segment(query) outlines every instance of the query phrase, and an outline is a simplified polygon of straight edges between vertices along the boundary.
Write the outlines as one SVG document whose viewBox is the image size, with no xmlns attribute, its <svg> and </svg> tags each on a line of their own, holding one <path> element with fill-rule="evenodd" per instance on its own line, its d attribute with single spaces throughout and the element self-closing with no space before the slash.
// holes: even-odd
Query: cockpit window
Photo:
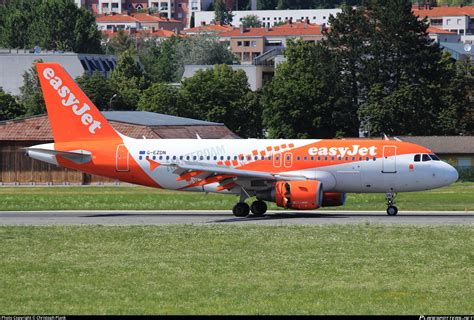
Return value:
<svg viewBox="0 0 474 320">
<path fill-rule="evenodd" d="M 432 160 L 431 159 L 427 154 L 423 154 L 422 156 L 422 160 L 423 162 L 428 161 Z"/>
<path fill-rule="evenodd" d="M 420 154 L 416 154 L 414 157 L 414 161 L 416 162 L 420 162 L 421 155 Z"/>
<path fill-rule="evenodd" d="M 436 161 L 440 161 L 440 160 L 435 154 L 431 154 L 429 155 L 432 160 Z"/>
</svg>

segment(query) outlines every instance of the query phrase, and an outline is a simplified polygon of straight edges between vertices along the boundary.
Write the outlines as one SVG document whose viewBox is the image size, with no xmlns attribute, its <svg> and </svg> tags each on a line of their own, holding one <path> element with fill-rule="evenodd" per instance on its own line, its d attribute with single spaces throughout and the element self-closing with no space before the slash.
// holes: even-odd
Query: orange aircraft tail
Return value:
<svg viewBox="0 0 474 320">
<path fill-rule="evenodd" d="M 63 68 L 60 64 L 54 63 L 37 63 L 36 65 L 51 127 L 55 142 L 62 142 L 94 140 L 103 140 L 120 139 L 120 135 L 113 128 L 71 77 Z"/>
</svg>

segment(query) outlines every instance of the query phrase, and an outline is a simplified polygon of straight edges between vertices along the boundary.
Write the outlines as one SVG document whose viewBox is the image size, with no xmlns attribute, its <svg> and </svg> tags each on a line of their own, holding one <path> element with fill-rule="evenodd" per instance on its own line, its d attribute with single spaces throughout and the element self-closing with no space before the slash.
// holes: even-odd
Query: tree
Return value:
<svg viewBox="0 0 474 320">
<path fill-rule="evenodd" d="M 181 115 L 202 120 L 204 120 L 224 123 L 232 130 L 242 137 L 261 136 L 261 131 L 260 110 L 255 109 L 260 107 L 252 95 L 250 90 L 245 72 L 241 70 L 235 71 L 230 67 L 226 65 L 217 65 L 211 69 L 198 71 L 193 77 L 188 78 L 183 81 L 181 90 L 187 106 L 186 112 Z"/>
<path fill-rule="evenodd" d="M 113 110 L 136 110 L 140 94 L 148 85 L 143 73 L 142 68 L 129 51 L 125 51 L 119 56 L 117 64 L 111 75 L 110 80 L 117 95 L 113 102 L 112 107 Z"/>
<path fill-rule="evenodd" d="M 65 50 L 84 53 L 101 53 L 101 48 L 100 43 L 101 35 L 97 28 L 94 17 L 91 12 L 83 8 L 78 8 L 73 1 L 65 0 L 46 0 L 42 1 L 26 0 L 11 0 L 0 6 L 0 46 L 18 48 L 31 48 L 37 45 L 48 50 Z"/>
<path fill-rule="evenodd" d="M 92 74 L 86 73 L 75 80 L 84 92 L 89 99 L 101 110 L 108 110 L 110 107 L 111 99 L 115 93 L 115 91 L 110 81 L 106 78 L 99 72 L 95 72 Z"/>
<path fill-rule="evenodd" d="M 359 8 L 355 9 L 348 5 L 344 5 L 341 9 L 343 11 L 335 17 L 330 15 L 329 20 L 331 27 L 330 32 L 324 31 L 325 39 L 322 43 L 325 47 L 329 48 L 332 53 L 338 72 L 336 79 L 338 84 L 342 89 L 346 98 L 350 104 L 351 116 L 351 124 L 359 127 L 357 116 L 357 112 L 361 103 L 363 94 L 368 86 L 364 77 L 367 63 L 366 60 L 370 56 L 369 52 L 371 28 L 363 8 Z"/>
<path fill-rule="evenodd" d="M 139 57 L 149 78 L 153 82 L 172 82 L 179 81 L 181 75 L 177 75 L 180 64 L 177 55 L 177 44 L 181 41 L 179 37 L 174 37 L 158 42 L 152 40 L 148 41 L 143 49 L 139 53 Z"/>
<path fill-rule="evenodd" d="M 227 10 L 224 0 L 215 0 L 214 3 L 215 21 L 223 25 L 232 25 L 233 15 L 231 11 Z"/>
<path fill-rule="evenodd" d="M 349 6 L 344 6 L 341 13 L 330 19 L 331 28 L 322 44 L 329 48 L 334 57 L 338 70 L 337 81 L 349 99 L 353 112 L 358 114 L 363 129 L 370 130 L 371 134 L 378 135 L 382 133 L 395 134 L 444 134 L 452 131 L 452 123 L 447 122 L 448 116 L 456 113 L 452 108 L 456 109 L 451 98 L 458 89 L 446 90 L 446 83 L 453 83 L 455 76 L 449 61 L 442 58 L 442 52 L 438 45 L 433 43 L 426 32 L 428 25 L 426 20 L 420 20 L 412 14 L 411 0 L 367 0 L 364 7 L 354 9 Z"/>
<path fill-rule="evenodd" d="M 24 115 L 25 111 L 22 105 L 18 103 L 15 99 L 15 97 L 5 92 L 1 86 L 0 89 L 0 121 L 18 118 Z"/>
<path fill-rule="evenodd" d="M 247 15 L 242 18 L 242 23 L 244 27 L 248 28 L 253 27 L 257 28 L 262 26 L 262 22 L 260 20 L 258 16 L 254 15 Z"/>
<path fill-rule="evenodd" d="M 178 116 L 186 114 L 186 106 L 181 96 L 180 90 L 175 86 L 164 83 L 155 83 L 142 92 L 138 105 L 138 110 L 154 112 L 165 114 Z"/>
<path fill-rule="evenodd" d="M 262 100 L 264 124 L 271 138 L 327 138 L 342 135 L 353 136 L 357 131 L 357 127 L 352 126 L 354 116 L 347 99 L 338 84 L 334 81 L 338 76 L 336 65 L 330 51 L 319 44 L 311 43 L 300 40 L 294 41 L 289 40 L 284 53 L 287 60 L 279 65 L 276 73 L 271 83 L 264 88 Z"/>
<path fill-rule="evenodd" d="M 20 88 L 20 92 L 19 101 L 22 105 L 25 111 L 25 115 L 31 116 L 32 115 L 42 114 L 46 112 L 46 109 L 36 67 L 33 65 L 30 69 L 23 74 L 23 84 Z M 37 60 L 34 62 L 44 62 L 41 60 Z"/>
</svg>

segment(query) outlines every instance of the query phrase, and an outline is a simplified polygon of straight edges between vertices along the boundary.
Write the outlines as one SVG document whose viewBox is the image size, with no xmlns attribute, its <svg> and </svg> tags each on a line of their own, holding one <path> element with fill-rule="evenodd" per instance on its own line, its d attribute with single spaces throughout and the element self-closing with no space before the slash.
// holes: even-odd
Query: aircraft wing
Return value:
<svg viewBox="0 0 474 320">
<path fill-rule="evenodd" d="M 179 175 L 176 181 L 183 181 L 181 180 L 191 181 L 192 178 L 198 178 L 193 180 L 198 180 L 185 187 L 186 188 L 205 185 L 218 182 L 220 185 L 220 190 L 230 189 L 239 184 L 239 180 L 259 180 L 274 181 L 283 180 L 287 181 L 292 180 L 308 180 L 308 177 L 302 175 L 282 174 L 249 170 L 243 170 L 224 166 L 210 165 L 198 163 L 182 163 L 178 164 L 170 164 L 175 167 L 175 173 Z"/>
</svg>

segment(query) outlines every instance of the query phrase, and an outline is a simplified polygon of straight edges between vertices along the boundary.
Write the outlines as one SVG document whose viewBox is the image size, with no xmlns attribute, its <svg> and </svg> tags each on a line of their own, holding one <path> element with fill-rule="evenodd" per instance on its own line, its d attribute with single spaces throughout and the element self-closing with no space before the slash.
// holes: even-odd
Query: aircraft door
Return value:
<svg viewBox="0 0 474 320">
<path fill-rule="evenodd" d="M 292 166 L 293 159 L 293 155 L 292 152 L 288 152 L 284 154 L 284 167 L 287 168 L 291 168 Z"/>
<path fill-rule="evenodd" d="M 382 162 L 383 160 L 382 167 L 382 172 L 385 173 L 396 173 L 396 154 L 397 156 L 396 150 L 397 146 L 384 146 L 383 149 L 383 155 Z"/>
<path fill-rule="evenodd" d="M 282 166 L 282 158 L 281 160 L 282 155 L 280 154 L 275 154 L 273 157 L 273 166 L 276 168 L 278 168 Z"/>
<path fill-rule="evenodd" d="M 121 144 L 117 146 L 116 155 L 116 171 L 121 172 L 129 171 L 129 154 L 128 150 L 124 144 Z"/>
</svg>

